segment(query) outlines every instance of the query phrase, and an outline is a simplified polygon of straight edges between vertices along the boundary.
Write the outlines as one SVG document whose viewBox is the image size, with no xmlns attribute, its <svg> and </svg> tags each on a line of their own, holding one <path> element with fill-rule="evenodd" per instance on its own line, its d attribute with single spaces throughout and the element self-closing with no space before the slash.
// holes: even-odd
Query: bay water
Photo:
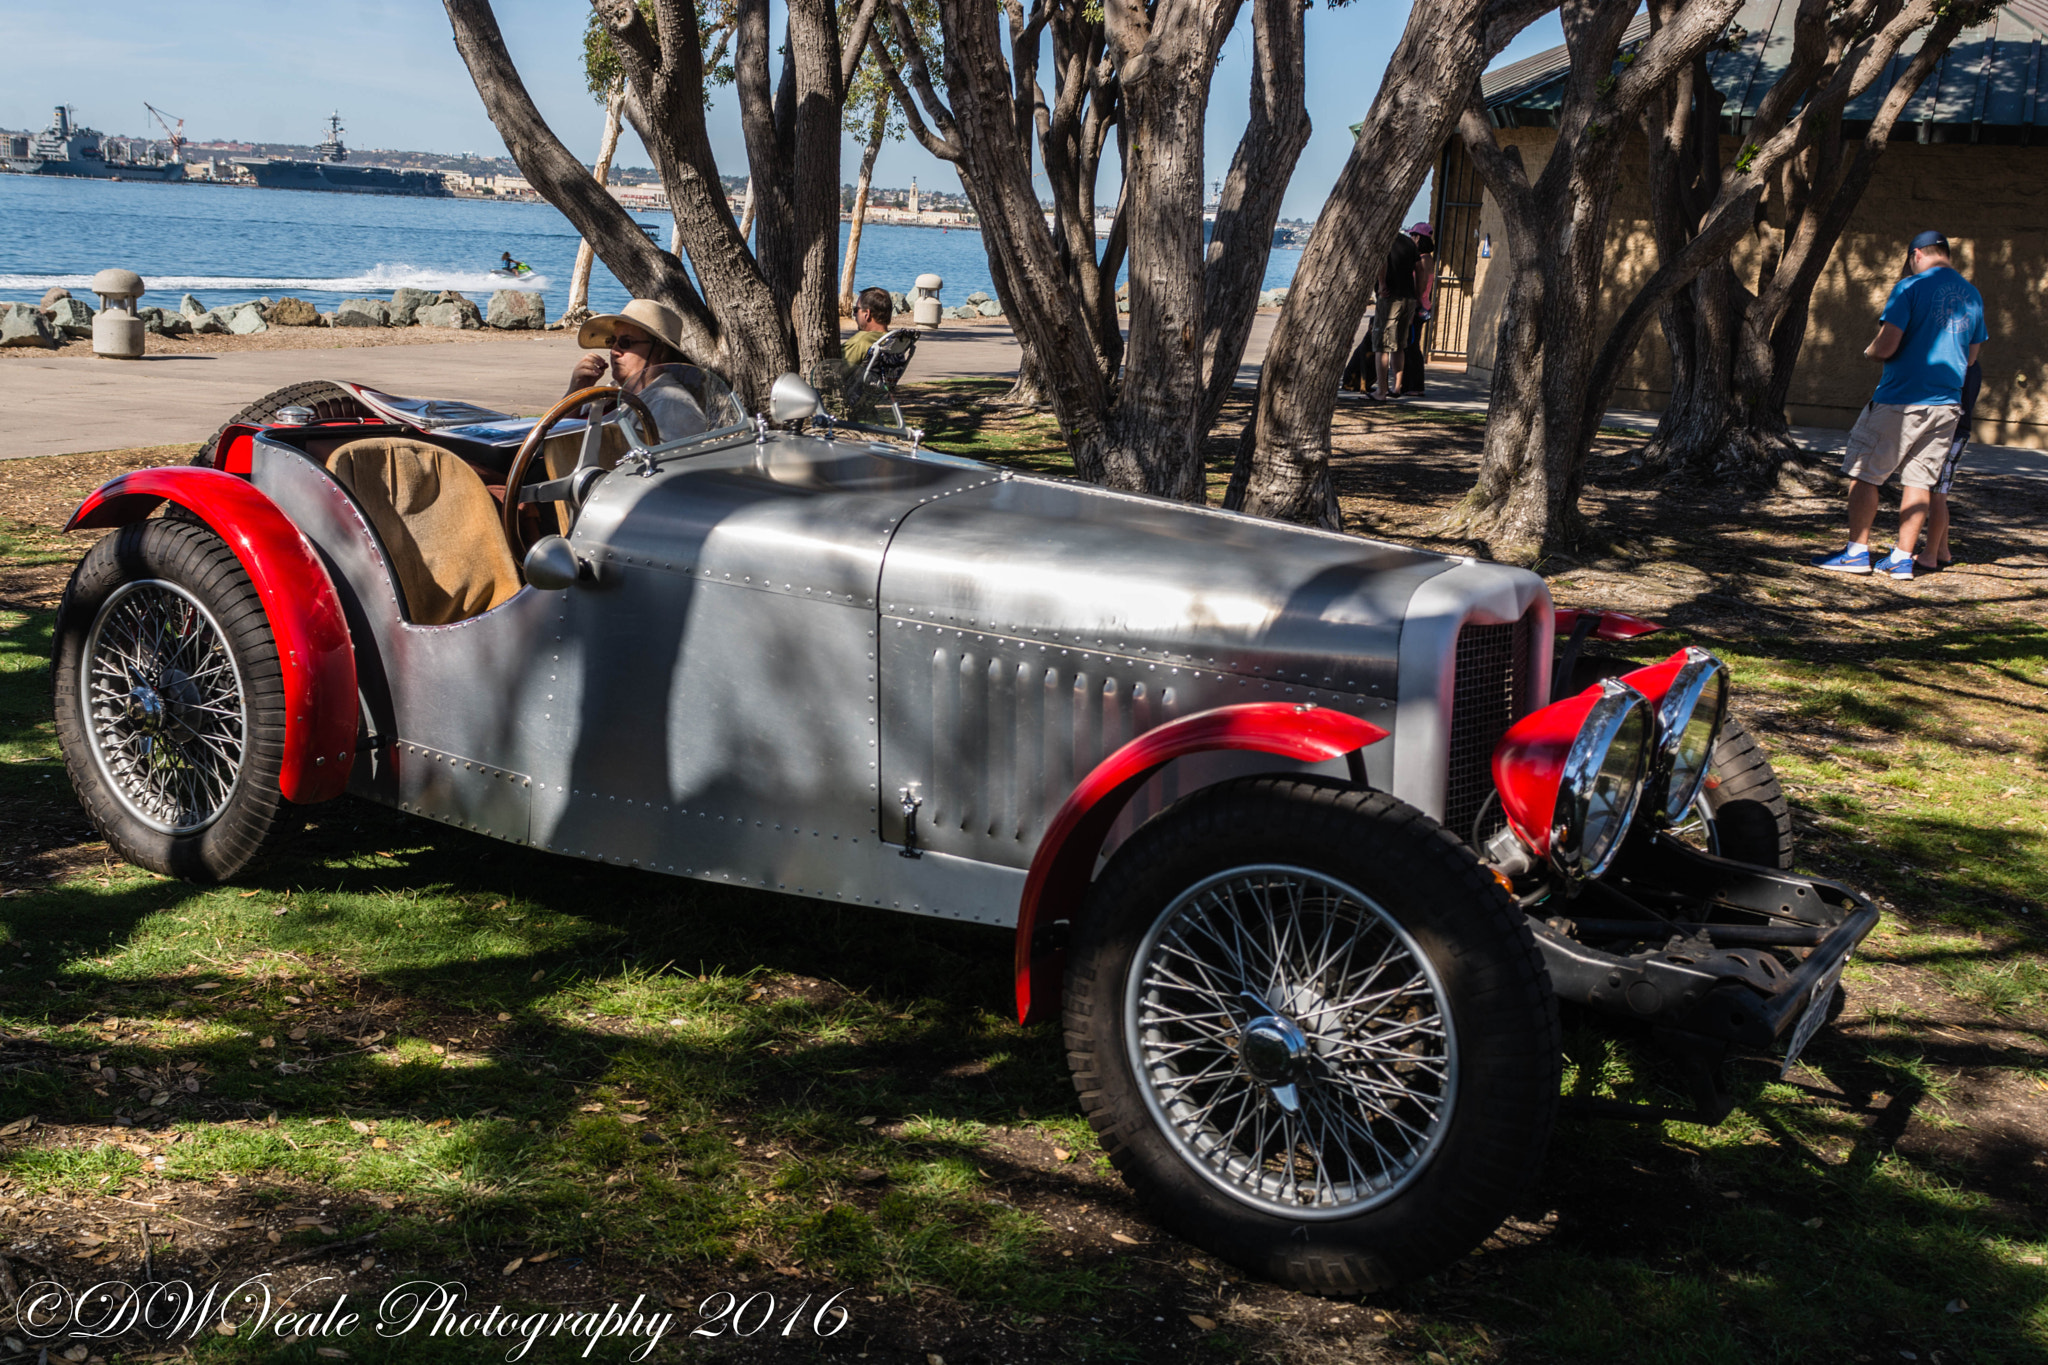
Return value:
<svg viewBox="0 0 2048 1365">
<path fill-rule="evenodd" d="M 542 292 L 550 319 L 565 308 L 580 237 L 550 204 L 259 189 L 227 185 L 127 182 L 0 174 L 0 301 L 36 302 L 54 285 L 88 301 L 91 276 L 110 266 L 134 270 L 149 287 L 143 303 L 172 309 L 190 291 L 208 308 L 266 296 L 295 295 L 328 311 L 345 298 L 386 296 L 399 286 L 462 291 L 480 304 L 509 282 L 489 275 L 505 251 L 537 272 L 516 287 Z M 919 273 L 936 273 L 945 279 L 944 302 L 956 305 L 974 291 L 995 294 L 979 232 L 869 222 L 863 232 L 857 284 L 907 292 Z M 593 311 L 614 311 L 630 297 L 600 262 L 593 269 L 589 298 Z M 1264 288 L 1290 283 L 1301 252 L 1274 249 Z M 666 247 L 672 220 L 666 212 L 633 213 Z M 841 223 L 842 254 L 849 225 Z"/>
</svg>

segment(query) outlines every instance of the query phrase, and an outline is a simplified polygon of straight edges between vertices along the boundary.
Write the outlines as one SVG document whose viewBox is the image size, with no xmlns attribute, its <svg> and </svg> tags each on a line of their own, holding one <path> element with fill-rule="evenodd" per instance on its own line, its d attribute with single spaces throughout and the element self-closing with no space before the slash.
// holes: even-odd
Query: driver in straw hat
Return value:
<svg viewBox="0 0 2048 1365">
<path fill-rule="evenodd" d="M 575 364 L 566 393 L 599 383 L 609 365 L 613 383 L 647 403 L 664 442 L 703 432 L 710 426 L 701 407 L 671 367 L 686 363 L 682 350 L 682 319 L 673 309 L 652 300 L 633 299 L 617 313 L 593 316 L 580 326 L 578 344 L 590 351 Z"/>
</svg>

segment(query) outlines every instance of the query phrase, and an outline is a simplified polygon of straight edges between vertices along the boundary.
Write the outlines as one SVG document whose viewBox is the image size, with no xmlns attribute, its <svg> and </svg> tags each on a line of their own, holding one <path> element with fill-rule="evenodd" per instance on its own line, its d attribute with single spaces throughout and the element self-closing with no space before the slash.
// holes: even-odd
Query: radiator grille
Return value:
<svg viewBox="0 0 2048 1365">
<path fill-rule="evenodd" d="M 1489 761 L 1499 739 L 1515 718 L 1530 670 L 1530 621 L 1526 616 L 1518 622 L 1497 625 L 1467 624 L 1460 628 L 1456 650 L 1444 824 L 1460 838 L 1472 838 L 1475 819 L 1494 790 Z M 1488 827 L 1479 832 L 1483 841 L 1504 824 L 1496 808 L 1488 813 Z"/>
</svg>

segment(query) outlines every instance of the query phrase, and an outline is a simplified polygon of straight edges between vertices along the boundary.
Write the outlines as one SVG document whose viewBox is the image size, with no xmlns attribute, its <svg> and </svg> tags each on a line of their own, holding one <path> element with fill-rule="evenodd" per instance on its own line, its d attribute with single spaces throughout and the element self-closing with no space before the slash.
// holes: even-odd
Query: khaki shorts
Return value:
<svg viewBox="0 0 2048 1365">
<path fill-rule="evenodd" d="M 1851 478 L 1881 486 L 1897 473 L 1903 487 L 1933 489 L 1940 484 L 1955 427 L 1960 418 L 1960 405 L 1901 405 L 1872 403 L 1865 406 L 1850 432 L 1842 472 Z"/>
<path fill-rule="evenodd" d="M 1407 346 L 1409 333 L 1417 312 L 1418 300 L 1413 298 L 1383 299 L 1377 301 L 1374 328 L 1374 352 L 1398 356 Z"/>
</svg>

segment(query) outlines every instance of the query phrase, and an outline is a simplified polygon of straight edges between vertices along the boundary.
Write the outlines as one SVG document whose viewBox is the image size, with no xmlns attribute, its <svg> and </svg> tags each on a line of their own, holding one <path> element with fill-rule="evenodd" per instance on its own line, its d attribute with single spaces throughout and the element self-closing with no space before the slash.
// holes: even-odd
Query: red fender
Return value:
<svg viewBox="0 0 2048 1365">
<path fill-rule="evenodd" d="M 1061 805 L 1033 857 L 1021 903 L 1015 938 L 1016 991 L 1020 1022 L 1027 1023 L 1058 1008 L 1064 967 L 1064 950 L 1034 946 L 1041 919 L 1049 924 L 1075 908 L 1088 887 L 1103 840 L 1131 797 L 1166 763 L 1192 753 L 1217 750 L 1253 750 L 1310 763 L 1353 753 L 1387 736 L 1388 730 L 1336 710 L 1286 703 L 1248 703 L 1212 709 L 1158 726 L 1124 745 L 1098 764 Z M 1047 984 L 1035 996 L 1033 977 Z"/>
<path fill-rule="evenodd" d="M 64 529 L 109 528 L 143 520 L 165 499 L 191 510 L 228 543 L 256 587 L 278 647 L 287 710 L 284 749 L 279 784 L 283 796 L 296 803 L 316 803 L 340 795 L 348 785 L 359 719 L 354 651 L 339 597 L 322 561 L 307 540 L 266 495 L 241 478 L 204 467 L 174 466 L 140 470 L 118 476 L 91 493 Z"/>
<path fill-rule="evenodd" d="M 1573 634 L 1582 617 L 1589 615 L 1594 616 L 1598 623 L 1590 633 L 1596 638 L 1612 642 L 1627 640 L 1662 630 L 1662 624 L 1619 611 L 1589 612 L 1578 609 L 1559 608 L 1554 613 L 1556 635 L 1569 637 Z"/>
</svg>

